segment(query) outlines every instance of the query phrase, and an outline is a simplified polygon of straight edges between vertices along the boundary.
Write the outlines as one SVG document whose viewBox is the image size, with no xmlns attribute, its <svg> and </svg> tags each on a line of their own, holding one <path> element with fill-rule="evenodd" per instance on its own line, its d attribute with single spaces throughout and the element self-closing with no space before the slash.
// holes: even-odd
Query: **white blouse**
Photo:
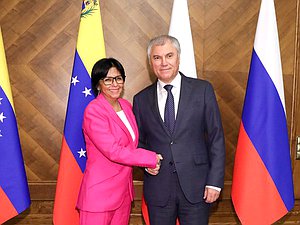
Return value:
<svg viewBox="0 0 300 225">
<path fill-rule="evenodd" d="M 119 111 L 118 110 L 117 114 L 125 125 L 130 133 L 133 140 L 134 141 L 135 139 L 135 135 L 133 130 L 123 110 Z"/>
</svg>

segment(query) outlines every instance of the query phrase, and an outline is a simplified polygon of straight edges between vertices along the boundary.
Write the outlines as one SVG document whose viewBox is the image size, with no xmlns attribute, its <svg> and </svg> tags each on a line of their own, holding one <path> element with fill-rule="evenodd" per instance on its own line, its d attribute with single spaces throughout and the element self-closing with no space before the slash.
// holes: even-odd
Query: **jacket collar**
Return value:
<svg viewBox="0 0 300 225">
<path fill-rule="evenodd" d="M 191 97 L 192 93 L 192 85 L 190 84 L 190 80 L 182 73 L 180 71 L 179 74 L 181 77 L 180 97 L 179 98 L 178 108 L 175 125 L 173 136 L 176 135 L 176 131 L 180 126 L 180 120 L 181 122 L 183 118 L 184 119 L 185 114 L 185 110 Z M 170 134 L 163 121 L 160 115 L 158 106 L 157 97 L 157 84 L 158 80 L 153 84 L 151 86 L 149 96 L 149 104 L 150 102 L 152 106 L 151 108 L 155 116 L 160 122 L 161 125 L 167 134 L 170 136 Z"/>
<path fill-rule="evenodd" d="M 100 103 L 107 112 L 112 119 L 116 122 L 126 134 L 130 141 L 133 142 L 131 135 L 127 128 L 123 122 L 114 110 L 112 106 L 110 104 L 106 99 L 102 93 L 101 93 L 97 96 L 96 100 L 100 102 Z M 133 118 L 133 113 L 130 113 L 130 110 L 132 110 L 125 101 L 124 99 L 120 98 L 119 97 L 118 101 L 130 124 L 135 134 L 135 139 L 134 144 L 137 144 L 138 138 L 137 126 L 134 116 Z"/>
</svg>

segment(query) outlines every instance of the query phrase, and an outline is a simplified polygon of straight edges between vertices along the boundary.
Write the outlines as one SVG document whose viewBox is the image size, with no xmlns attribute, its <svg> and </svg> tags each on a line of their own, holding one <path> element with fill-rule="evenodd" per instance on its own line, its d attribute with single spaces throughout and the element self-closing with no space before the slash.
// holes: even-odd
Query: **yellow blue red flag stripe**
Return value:
<svg viewBox="0 0 300 225">
<path fill-rule="evenodd" d="M 23 159 L 15 114 L 11 89 L 8 74 L 1 29 L 0 30 L 0 150 L 1 154 L 0 161 L 0 224 L 1 224 L 22 212 L 30 206 L 30 198 L 26 174 Z"/>
<path fill-rule="evenodd" d="M 248 225 L 261 224 L 272 224 L 289 212 L 294 207 L 294 196 L 290 152 L 287 126 L 282 73 L 280 54 L 279 41 L 277 30 L 275 8 L 273 0 L 262 0 L 258 21 L 249 74 L 238 141 L 235 159 L 234 168 L 232 190 L 232 200 L 237 214 L 242 224 Z"/>
<path fill-rule="evenodd" d="M 90 73 L 95 62 L 105 57 L 105 48 L 103 35 L 99 1 L 97 0 L 86 0 L 82 2 L 82 9 L 77 44 L 74 59 L 67 110 L 65 121 L 64 134 L 61 150 L 59 171 L 58 175 L 53 215 L 53 221 L 54 225 L 61 225 L 70 224 L 75 225 L 79 224 L 79 215 L 76 209 L 76 203 L 81 181 L 85 167 L 87 154 L 86 153 L 84 139 L 82 131 L 82 122 L 84 109 L 87 105 L 94 97 L 91 88 L 91 84 Z"/>
</svg>

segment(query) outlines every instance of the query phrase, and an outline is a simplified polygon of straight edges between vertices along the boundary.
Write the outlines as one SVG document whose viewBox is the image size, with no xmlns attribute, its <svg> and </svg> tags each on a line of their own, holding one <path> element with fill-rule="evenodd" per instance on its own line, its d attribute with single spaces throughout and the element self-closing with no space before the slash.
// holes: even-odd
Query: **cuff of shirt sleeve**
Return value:
<svg viewBox="0 0 300 225">
<path fill-rule="evenodd" d="M 205 187 L 213 189 L 219 192 L 221 191 L 221 188 L 213 186 L 208 185 Z"/>
</svg>

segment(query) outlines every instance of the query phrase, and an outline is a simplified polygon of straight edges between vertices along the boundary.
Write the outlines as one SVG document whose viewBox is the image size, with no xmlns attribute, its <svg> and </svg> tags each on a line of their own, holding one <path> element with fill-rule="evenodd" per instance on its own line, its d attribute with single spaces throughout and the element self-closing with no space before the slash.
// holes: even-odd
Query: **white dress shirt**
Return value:
<svg viewBox="0 0 300 225">
<path fill-rule="evenodd" d="M 163 87 L 167 84 L 159 80 L 158 79 L 157 86 L 157 94 L 159 111 L 162 119 L 164 122 L 164 114 L 165 106 L 167 98 L 167 90 Z M 173 87 L 171 90 L 172 93 L 174 98 L 175 113 L 175 117 L 176 119 L 178 109 L 178 105 L 180 96 L 181 80 L 181 76 L 182 75 L 178 74 L 177 75 L 171 83 L 170 83 Z"/>
</svg>

